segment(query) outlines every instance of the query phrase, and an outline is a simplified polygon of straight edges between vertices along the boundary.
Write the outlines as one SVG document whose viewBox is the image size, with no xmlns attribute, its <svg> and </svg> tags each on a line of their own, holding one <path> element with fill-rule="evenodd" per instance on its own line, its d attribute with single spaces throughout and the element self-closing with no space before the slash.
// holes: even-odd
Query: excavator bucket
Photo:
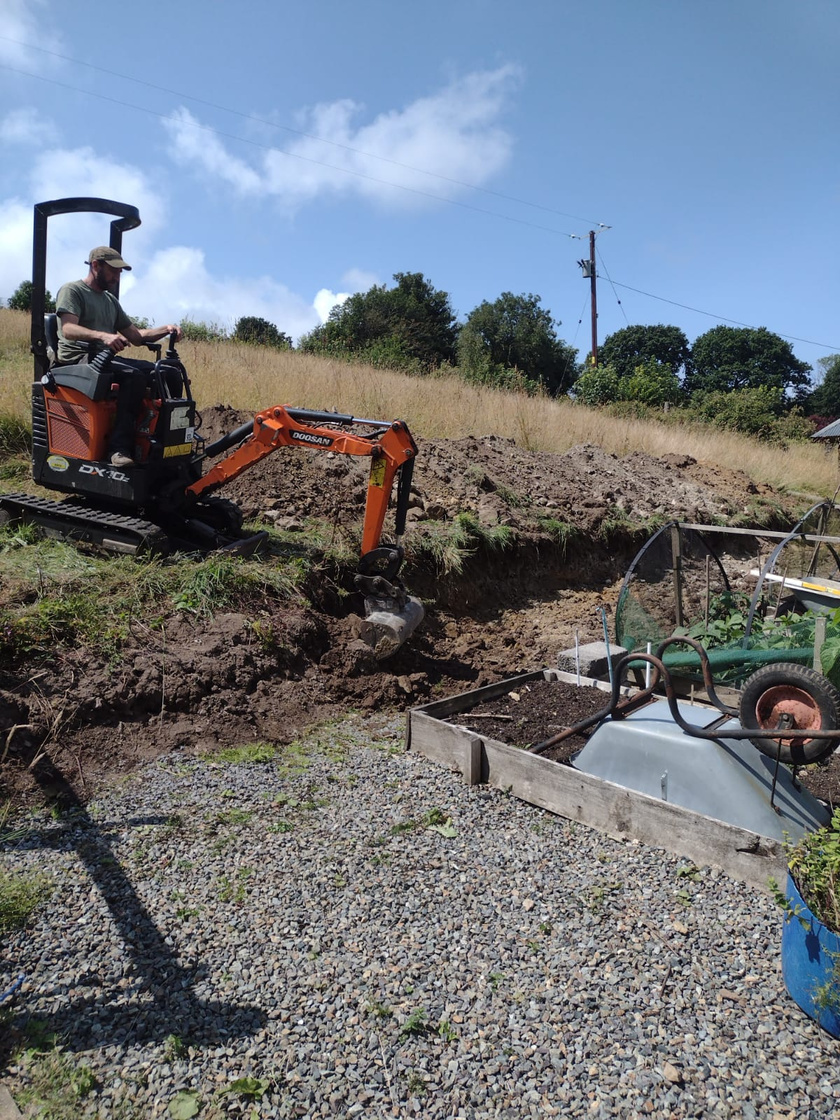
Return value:
<svg viewBox="0 0 840 1120">
<path fill-rule="evenodd" d="M 366 596 L 365 601 L 365 618 L 361 619 L 357 628 L 358 636 L 370 646 L 378 660 L 383 660 L 392 656 L 407 642 L 417 627 L 423 620 L 425 612 L 421 602 L 413 596 L 403 595 L 396 598 L 388 596 Z"/>
</svg>

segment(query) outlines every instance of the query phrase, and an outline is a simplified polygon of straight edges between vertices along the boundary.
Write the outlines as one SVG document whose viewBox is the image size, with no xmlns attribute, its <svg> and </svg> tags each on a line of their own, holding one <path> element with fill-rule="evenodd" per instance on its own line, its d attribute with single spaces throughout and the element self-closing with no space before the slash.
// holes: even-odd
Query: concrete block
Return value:
<svg viewBox="0 0 840 1120">
<path fill-rule="evenodd" d="M 604 679 L 608 679 L 610 660 L 614 664 L 621 657 L 627 653 L 626 648 L 619 646 L 599 641 L 580 645 L 578 652 L 579 660 L 579 669 L 581 676 Z M 570 673 L 575 673 L 579 670 L 576 661 L 576 652 L 575 647 L 559 652 L 557 659 L 557 668 Z"/>
<path fill-rule="evenodd" d="M 21 1120 L 22 1115 L 5 1085 L 0 1084 L 0 1120 Z"/>
</svg>

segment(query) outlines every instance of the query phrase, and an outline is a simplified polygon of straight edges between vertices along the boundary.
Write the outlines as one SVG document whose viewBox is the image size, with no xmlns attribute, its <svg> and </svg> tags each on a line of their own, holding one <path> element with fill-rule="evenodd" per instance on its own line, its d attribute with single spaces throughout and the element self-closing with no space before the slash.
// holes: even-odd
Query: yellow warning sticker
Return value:
<svg viewBox="0 0 840 1120">
<path fill-rule="evenodd" d="M 384 485 L 386 469 L 386 464 L 384 456 L 376 459 L 372 462 L 370 474 L 370 484 L 381 487 Z"/>
<path fill-rule="evenodd" d="M 173 457 L 181 455 L 190 454 L 193 446 L 191 442 L 186 444 L 174 445 L 164 447 L 163 454 L 164 457 Z"/>
</svg>

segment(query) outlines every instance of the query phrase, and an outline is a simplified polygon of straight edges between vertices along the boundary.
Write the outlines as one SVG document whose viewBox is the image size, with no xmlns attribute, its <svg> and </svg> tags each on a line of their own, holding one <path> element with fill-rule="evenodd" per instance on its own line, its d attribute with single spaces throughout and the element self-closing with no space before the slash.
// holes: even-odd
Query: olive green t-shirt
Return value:
<svg viewBox="0 0 840 1120">
<path fill-rule="evenodd" d="M 60 315 L 63 311 L 78 316 L 79 325 L 92 330 L 110 333 L 118 333 L 131 324 L 131 319 L 123 310 L 115 296 L 109 292 L 96 292 L 83 280 L 65 283 L 60 289 L 56 301 L 56 312 Z M 71 341 L 64 338 L 59 317 L 58 326 L 59 342 L 58 361 L 67 364 L 89 359 L 99 350 L 104 349 L 104 344 L 99 342 L 91 343 L 75 340 Z"/>
</svg>

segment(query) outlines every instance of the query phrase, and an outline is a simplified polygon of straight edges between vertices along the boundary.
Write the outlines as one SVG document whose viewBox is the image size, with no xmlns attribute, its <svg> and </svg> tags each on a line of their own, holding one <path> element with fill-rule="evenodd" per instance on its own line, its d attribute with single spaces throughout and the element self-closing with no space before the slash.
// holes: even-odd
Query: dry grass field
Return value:
<svg viewBox="0 0 840 1120">
<path fill-rule="evenodd" d="M 184 342 L 178 350 L 192 378 L 193 392 L 200 405 L 223 404 L 254 411 L 278 403 L 337 411 L 374 419 L 404 418 L 417 437 L 453 439 L 494 434 L 509 437 L 528 450 L 561 453 L 580 443 L 596 444 L 606 451 L 623 456 L 639 450 L 651 455 L 687 454 L 701 462 L 743 469 L 755 480 L 783 490 L 830 496 L 838 485 L 836 456 L 813 444 L 795 444 L 786 449 L 735 434 L 696 425 L 665 424 L 615 417 L 568 401 L 495 391 L 471 385 L 451 375 L 418 377 L 299 353 L 278 351 L 227 342 L 212 343 Z M 0 414 L 28 417 L 32 362 L 29 351 L 29 317 L 25 314 L 0 308 Z"/>
</svg>

